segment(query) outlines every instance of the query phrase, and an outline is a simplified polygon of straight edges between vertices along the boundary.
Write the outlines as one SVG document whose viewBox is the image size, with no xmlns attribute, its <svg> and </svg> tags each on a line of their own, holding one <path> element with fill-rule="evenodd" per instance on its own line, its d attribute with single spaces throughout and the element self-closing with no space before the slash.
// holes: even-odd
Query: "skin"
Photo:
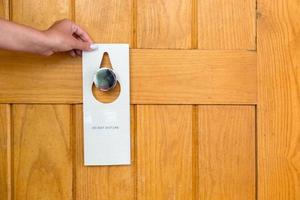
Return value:
<svg viewBox="0 0 300 200">
<path fill-rule="evenodd" d="M 67 52 L 73 57 L 77 56 L 81 56 L 81 51 L 91 51 L 90 45 L 93 43 L 90 37 L 83 29 L 73 22 L 67 19 L 61 20 L 56 22 L 46 30 L 42 31 L 26 26 L 12 22 L 0 18 L 0 49 L 27 52 L 47 56 L 49 56 L 57 52 Z"/>
</svg>

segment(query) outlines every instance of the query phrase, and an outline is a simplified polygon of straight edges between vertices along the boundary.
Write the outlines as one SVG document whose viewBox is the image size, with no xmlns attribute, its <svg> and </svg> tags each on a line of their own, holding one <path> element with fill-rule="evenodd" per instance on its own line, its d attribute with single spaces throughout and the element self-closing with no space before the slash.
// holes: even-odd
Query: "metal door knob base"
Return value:
<svg viewBox="0 0 300 200">
<path fill-rule="evenodd" d="M 110 68 L 104 67 L 102 67 L 98 69 L 94 76 L 94 77 L 93 81 L 95 85 L 99 90 L 104 91 L 109 91 L 113 89 L 116 85 L 118 81 L 115 72 Z"/>
</svg>

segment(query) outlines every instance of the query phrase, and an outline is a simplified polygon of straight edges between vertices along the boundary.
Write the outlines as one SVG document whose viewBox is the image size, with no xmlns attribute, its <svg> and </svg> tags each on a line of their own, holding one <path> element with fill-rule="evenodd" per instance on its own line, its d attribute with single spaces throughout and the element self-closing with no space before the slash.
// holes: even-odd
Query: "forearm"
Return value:
<svg viewBox="0 0 300 200">
<path fill-rule="evenodd" d="M 8 50 L 28 52 L 46 55 L 49 51 L 49 42 L 46 35 L 41 31 L 22 25 L 11 22 L 6 20 L 0 19 L 0 49 L 4 49 Z"/>
<path fill-rule="evenodd" d="M 41 31 L 22 25 L 11 22 L 0 18 L 0 49 L 4 49 L 8 50 L 28 52 L 48 56 L 54 53 L 59 52 L 69 52 L 71 56 L 81 55 L 81 50 L 88 51 L 92 50 L 90 47 L 92 41 L 88 34 L 80 27 L 72 21 L 66 19 L 57 21 L 45 31 Z"/>
</svg>

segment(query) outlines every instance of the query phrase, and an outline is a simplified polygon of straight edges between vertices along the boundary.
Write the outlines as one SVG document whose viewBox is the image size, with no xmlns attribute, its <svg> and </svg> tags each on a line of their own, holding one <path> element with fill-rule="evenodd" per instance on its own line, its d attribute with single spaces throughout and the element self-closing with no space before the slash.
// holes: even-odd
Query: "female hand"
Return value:
<svg viewBox="0 0 300 200">
<path fill-rule="evenodd" d="M 50 55 L 56 52 L 63 52 L 67 51 L 69 52 L 71 56 L 75 57 L 76 55 L 81 56 L 81 51 L 83 50 L 87 51 L 92 50 L 90 47 L 92 43 L 92 41 L 88 34 L 80 27 L 76 24 L 69 20 L 65 19 L 56 22 L 47 30 L 44 33 L 48 39 L 49 51 L 46 52 L 46 55 Z"/>
<path fill-rule="evenodd" d="M 8 50 L 28 52 L 47 56 L 51 55 L 57 52 L 68 52 L 72 56 L 81 55 L 82 50 L 88 51 L 93 49 L 90 48 L 92 41 L 88 34 L 81 28 L 78 25 L 71 21 L 66 19 L 55 22 L 51 27 L 44 31 L 37 30 L 33 28 L 2 19 L 0 19 L 0 49 L 4 49 Z"/>
</svg>

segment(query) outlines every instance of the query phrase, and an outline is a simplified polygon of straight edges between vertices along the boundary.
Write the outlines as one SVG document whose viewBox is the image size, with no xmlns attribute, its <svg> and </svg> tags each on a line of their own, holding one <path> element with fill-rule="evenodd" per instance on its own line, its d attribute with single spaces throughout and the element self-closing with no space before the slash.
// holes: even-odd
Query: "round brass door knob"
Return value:
<svg viewBox="0 0 300 200">
<path fill-rule="evenodd" d="M 117 77 L 114 71 L 110 68 L 104 67 L 102 67 L 98 69 L 94 76 L 94 77 L 93 81 L 95 85 L 99 90 L 104 91 L 109 91 L 113 89 L 116 85 L 118 80 L 117 81 Z"/>
</svg>

